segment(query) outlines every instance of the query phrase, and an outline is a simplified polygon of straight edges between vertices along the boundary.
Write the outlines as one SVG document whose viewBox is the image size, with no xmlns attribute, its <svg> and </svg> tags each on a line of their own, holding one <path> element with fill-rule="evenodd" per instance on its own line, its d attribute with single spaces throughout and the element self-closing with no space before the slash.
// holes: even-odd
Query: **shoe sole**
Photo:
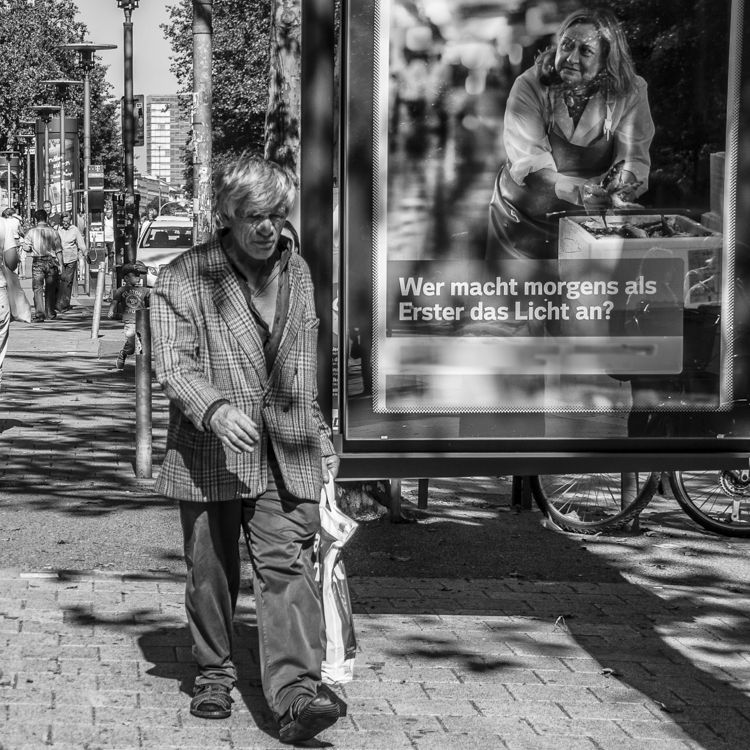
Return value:
<svg viewBox="0 0 750 750">
<path fill-rule="evenodd" d="M 309 740 L 336 723 L 340 715 L 339 708 L 335 703 L 325 707 L 305 707 L 300 717 L 280 729 L 279 738 L 282 743 L 291 744 Z"/>
<path fill-rule="evenodd" d="M 231 710 L 225 711 L 207 712 L 196 709 L 190 709 L 190 714 L 199 718 L 208 719 L 223 719 L 231 717 Z"/>
</svg>

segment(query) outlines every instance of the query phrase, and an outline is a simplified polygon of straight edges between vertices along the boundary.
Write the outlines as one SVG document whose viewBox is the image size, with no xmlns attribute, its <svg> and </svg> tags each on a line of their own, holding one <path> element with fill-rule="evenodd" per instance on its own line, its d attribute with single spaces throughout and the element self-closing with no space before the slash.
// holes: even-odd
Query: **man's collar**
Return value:
<svg viewBox="0 0 750 750">
<path fill-rule="evenodd" d="M 273 264 L 270 266 L 271 270 L 277 261 L 280 266 L 279 270 L 283 271 L 286 267 L 293 252 L 293 242 L 287 237 L 281 234 L 275 253 L 266 263 L 273 260 Z M 244 279 L 245 276 L 226 251 L 223 240 L 229 232 L 229 228 L 221 228 L 218 233 L 219 245 L 224 256 L 227 260 L 229 264 L 240 277 Z"/>
</svg>

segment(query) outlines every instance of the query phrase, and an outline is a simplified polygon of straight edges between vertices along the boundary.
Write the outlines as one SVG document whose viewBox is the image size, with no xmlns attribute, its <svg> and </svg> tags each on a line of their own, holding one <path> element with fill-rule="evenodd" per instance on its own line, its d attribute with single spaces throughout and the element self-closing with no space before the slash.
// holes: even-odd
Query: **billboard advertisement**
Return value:
<svg viewBox="0 0 750 750">
<path fill-rule="evenodd" d="M 347 418 L 342 428 L 348 440 L 614 439 L 675 434 L 690 438 L 731 434 L 736 420 L 726 418 L 744 396 L 736 368 L 747 344 L 740 334 L 746 293 L 736 282 L 733 193 L 723 187 L 736 183 L 739 24 L 737 4 L 700 2 L 678 12 L 671 3 L 559 2 L 446 3 L 438 0 L 367 0 L 366 11 L 348 16 L 344 163 L 349 185 L 343 201 L 344 302 L 349 354 L 341 359 Z M 371 57 L 361 53 L 369 33 Z"/>
</svg>

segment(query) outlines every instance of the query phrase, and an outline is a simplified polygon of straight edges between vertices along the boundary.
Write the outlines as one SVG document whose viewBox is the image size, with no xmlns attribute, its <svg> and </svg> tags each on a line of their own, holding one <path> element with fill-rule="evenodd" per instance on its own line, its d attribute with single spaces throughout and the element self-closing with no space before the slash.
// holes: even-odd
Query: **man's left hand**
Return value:
<svg viewBox="0 0 750 750">
<path fill-rule="evenodd" d="M 335 481 L 337 476 L 340 464 L 340 459 L 336 454 L 322 457 L 322 471 L 324 483 L 329 482 L 329 471 Z"/>
</svg>

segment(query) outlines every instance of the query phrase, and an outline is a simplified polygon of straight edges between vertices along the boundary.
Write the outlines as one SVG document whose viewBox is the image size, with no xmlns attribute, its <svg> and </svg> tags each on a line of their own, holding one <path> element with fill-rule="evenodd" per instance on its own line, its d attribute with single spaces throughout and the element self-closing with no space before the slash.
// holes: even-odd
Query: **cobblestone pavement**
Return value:
<svg viewBox="0 0 750 750">
<path fill-rule="evenodd" d="M 707 576 L 646 586 L 624 575 L 619 582 L 589 582 L 572 574 L 570 581 L 541 582 L 514 577 L 481 579 L 356 576 L 351 581 L 359 649 L 355 681 L 335 688 L 347 705 L 347 716 L 307 746 L 364 750 L 494 748 L 509 750 L 739 750 L 750 746 L 750 589 L 745 582 Z M 72 750 L 280 748 L 260 687 L 252 590 L 243 587 L 236 617 L 238 681 L 232 718 L 208 723 L 188 715 L 194 670 L 183 611 L 183 576 L 169 571 L 35 570 L 31 546 L 24 564 L 0 570 L 0 749 L 9 750 L 52 748 Z M 11 505 L 16 492 L 46 496 L 45 483 L 80 483 L 89 494 L 142 487 L 132 476 L 132 388 L 97 357 L 101 346 L 87 338 L 86 310 L 78 308 L 57 324 L 13 326 L 3 388 L 1 506 Z M 155 398 L 155 440 L 163 438 L 164 413 L 160 395 Z M 104 330 L 104 339 L 118 340 L 119 325 Z"/>
</svg>

